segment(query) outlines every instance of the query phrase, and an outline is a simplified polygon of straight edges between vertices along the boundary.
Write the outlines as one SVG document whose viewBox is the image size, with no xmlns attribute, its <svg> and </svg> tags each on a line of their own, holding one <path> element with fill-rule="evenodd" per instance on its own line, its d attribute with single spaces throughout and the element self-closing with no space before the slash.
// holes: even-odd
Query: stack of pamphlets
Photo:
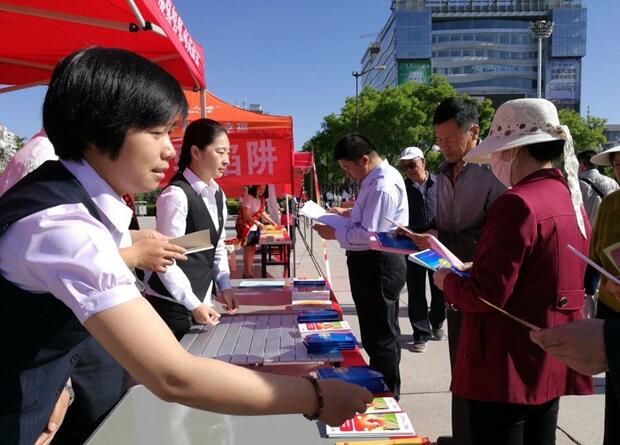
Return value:
<svg viewBox="0 0 620 445">
<path fill-rule="evenodd" d="M 315 310 L 305 310 L 299 313 L 297 317 L 298 323 L 323 322 L 336 321 L 340 320 L 340 315 L 336 310 L 332 309 L 317 309 Z"/>
<path fill-rule="evenodd" d="M 402 412 L 396 413 L 368 413 L 359 414 L 344 423 L 338 427 L 326 427 L 327 437 L 374 437 L 376 438 L 383 437 L 414 436 L 415 431 L 407 413 Z"/>
<path fill-rule="evenodd" d="M 368 366 L 352 366 L 354 367 L 328 368 L 320 368 L 316 370 L 318 379 L 335 379 L 342 380 L 346 382 L 362 386 L 374 394 L 378 394 L 390 391 L 383 380 L 383 375 L 378 371 Z"/>
<path fill-rule="evenodd" d="M 316 278 L 293 278 L 293 286 L 325 286 L 326 284 L 325 279 L 322 277 L 318 277 Z"/>
<path fill-rule="evenodd" d="M 254 288 L 275 287 L 284 287 L 286 281 L 282 280 L 260 280 L 256 279 L 254 280 L 245 280 L 240 282 L 238 287 L 243 288 Z"/>
<path fill-rule="evenodd" d="M 326 354 L 346 350 L 352 350 L 356 348 L 358 343 L 357 340 L 353 334 L 349 332 L 344 333 L 338 332 L 326 332 L 307 335 L 303 340 L 309 354 Z"/>
<path fill-rule="evenodd" d="M 331 297 L 331 292 L 326 286 L 295 286 L 292 291 L 292 305 L 294 309 L 323 308 L 331 308 L 332 304 Z"/>
<path fill-rule="evenodd" d="M 323 332 L 333 332 L 338 331 L 351 332 L 350 325 L 345 321 L 334 321 L 330 322 L 318 322 L 302 323 L 298 324 L 299 330 L 303 337 L 304 336 L 311 334 Z"/>
</svg>

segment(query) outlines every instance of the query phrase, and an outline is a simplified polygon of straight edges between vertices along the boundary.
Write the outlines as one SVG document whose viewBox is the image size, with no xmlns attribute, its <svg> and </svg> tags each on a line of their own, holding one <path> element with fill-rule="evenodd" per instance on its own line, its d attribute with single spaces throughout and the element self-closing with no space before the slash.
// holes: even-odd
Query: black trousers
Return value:
<svg viewBox="0 0 620 445">
<path fill-rule="evenodd" d="M 168 326 L 179 341 L 190 329 L 193 323 L 192 314 L 183 305 L 158 297 L 147 295 L 145 297 Z"/>
<path fill-rule="evenodd" d="M 556 430 L 559 406 L 559 397 L 541 405 L 528 405 L 474 401 L 469 399 L 472 441 L 472 445 L 556 445 Z"/>
<path fill-rule="evenodd" d="M 370 357 L 370 365 L 384 375 L 384 381 L 395 396 L 399 397 L 400 385 L 399 365 L 401 353 L 399 341 L 400 332 L 398 319 L 399 299 L 400 292 L 404 286 L 406 275 L 406 267 L 404 257 L 398 254 L 374 251 L 351 252 L 350 250 L 347 254 L 347 262 L 351 292 L 355 304 L 360 325 L 362 345 Z"/>
<path fill-rule="evenodd" d="M 452 425 L 452 436 L 459 445 L 471 445 L 470 423 L 469 405 L 466 399 L 452 393 L 451 403 Z M 462 312 L 453 310 L 447 310 L 449 352 L 452 376 L 454 374 L 454 368 L 457 354 L 462 322 Z"/>
<path fill-rule="evenodd" d="M 616 389 L 613 384 L 613 381 L 609 373 L 606 373 L 605 402 L 604 438 L 603 445 L 620 444 L 620 402 L 616 395 Z M 616 319 L 620 318 L 620 314 L 609 307 L 599 300 L 597 307 L 597 312 L 596 317 L 600 319 Z"/>
<path fill-rule="evenodd" d="M 71 375 L 72 384 L 75 394 L 75 401 L 69 408 L 62 424 L 53 441 L 54 445 L 82 445 L 121 398 L 127 389 L 126 373 L 112 357 L 95 339 L 91 338 L 82 353 Z"/>
<path fill-rule="evenodd" d="M 428 341 L 432 335 L 432 329 L 436 329 L 441 328 L 446 318 L 446 312 L 443 295 L 440 289 L 434 284 L 432 271 L 410 261 L 406 261 L 407 269 L 408 314 L 413 330 L 413 335 L 414 341 Z M 431 296 L 430 313 L 427 302 L 426 295 L 426 279 L 427 273 L 429 277 Z"/>
</svg>

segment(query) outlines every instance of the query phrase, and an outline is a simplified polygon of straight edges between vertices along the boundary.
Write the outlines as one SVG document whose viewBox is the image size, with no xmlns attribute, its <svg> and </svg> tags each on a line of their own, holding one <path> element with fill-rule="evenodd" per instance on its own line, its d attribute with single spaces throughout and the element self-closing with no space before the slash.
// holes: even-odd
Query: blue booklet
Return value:
<svg viewBox="0 0 620 445">
<path fill-rule="evenodd" d="M 404 254 L 410 254 L 419 250 L 417 246 L 410 238 L 404 237 L 394 237 L 392 233 L 388 232 L 372 232 L 370 240 L 370 248 L 373 250 Z"/>
<path fill-rule="evenodd" d="M 346 333 L 330 332 L 328 333 L 321 333 L 308 335 L 304 339 L 304 343 L 309 353 L 328 353 L 337 351 L 354 349 L 357 345 L 357 340 L 352 333 Z"/>
<path fill-rule="evenodd" d="M 432 249 L 428 249 L 409 255 L 409 260 L 429 269 L 436 272 L 439 269 L 449 269 L 456 274 L 463 277 L 469 277 L 468 273 L 460 270 L 451 263 L 444 257 Z"/>
<path fill-rule="evenodd" d="M 341 380 L 364 387 L 373 393 L 380 393 L 389 391 L 383 380 L 383 375 L 378 371 L 368 366 L 352 366 L 354 367 L 330 368 L 320 368 L 316 371 L 319 379 L 337 379 Z"/>
<path fill-rule="evenodd" d="M 299 313 L 297 317 L 298 323 L 319 322 L 340 321 L 340 315 L 336 310 L 330 309 L 317 310 L 306 310 Z"/>
</svg>

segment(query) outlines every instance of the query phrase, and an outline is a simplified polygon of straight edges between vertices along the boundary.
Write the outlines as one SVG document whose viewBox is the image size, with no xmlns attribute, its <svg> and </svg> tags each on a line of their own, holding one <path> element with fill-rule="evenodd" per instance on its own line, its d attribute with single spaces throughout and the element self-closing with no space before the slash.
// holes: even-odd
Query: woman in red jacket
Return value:
<svg viewBox="0 0 620 445">
<path fill-rule="evenodd" d="M 509 189 L 492 204 L 480 237 L 469 278 L 464 278 L 444 270 L 435 273 L 435 282 L 444 292 L 446 301 L 463 312 L 463 327 L 450 390 L 469 401 L 471 411 L 470 426 L 474 444 L 536 445 L 554 444 L 560 396 L 570 394 L 592 394 L 592 380 L 574 371 L 529 341 L 529 330 L 486 305 L 481 298 L 541 328 L 551 327 L 582 318 L 584 263 L 565 247 L 569 243 L 587 255 L 590 228 L 583 212 L 577 177 L 577 163 L 569 130 L 559 122 L 555 105 L 543 99 L 520 99 L 505 103 L 497 111 L 488 137 L 465 157 L 466 161 L 490 161 L 493 172 Z M 568 180 L 551 164 L 563 155 Z"/>
</svg>

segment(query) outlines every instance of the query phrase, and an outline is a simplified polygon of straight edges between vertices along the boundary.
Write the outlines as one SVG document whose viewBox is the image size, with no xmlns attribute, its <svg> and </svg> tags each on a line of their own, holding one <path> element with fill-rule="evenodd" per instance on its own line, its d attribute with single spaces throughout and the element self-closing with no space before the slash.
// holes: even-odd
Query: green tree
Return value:
<svg viewBox="0 0 620 445">
<path fill-rule="evenodd" d="M 587 150 L 596 150 L 607 142 L 603 132 L 606 119 L 596 117 L 589 115 L 584 118 L 578 113 L 571 109 L 563 109 L 558 112 L 561 124 L 568 126 L 572 135 L 576 152 Z"/>
<path fill-rule="evenodd" d="M 427 152 L 427 166 L 434 172 L 441 160 L 440 153 L 430 150 L 434 143 L 434 133 L 432 122 L 435 109 L 440 102 L 449 97 L 457 96 L 456 92 L 443 76 L 432 76 L 430 84 L 410 83 L 394 87 L 388 87 L 381 91 L 368 87 L 364 88 L 358 97 L 360 124 L 358 131 L 373 141 L 379 153 L 394 164 L 401 149 L 408 146 L 417 146 Z M 324 118 L 320 129 L 303 147 L 304 151 L 314 151 L 319 183 L 323 186 L 343 183 L 343 175 L 341 170 L 333 160 L 332 155 L 333 148 L 338 140 L 346 134 L 355 130 L 355 97 L 347 97 L 339 115 L 332 113 Z M 494 111 L 489 99 L 478 103 L 482 136 L 487 134 Z"/>
</svg>

